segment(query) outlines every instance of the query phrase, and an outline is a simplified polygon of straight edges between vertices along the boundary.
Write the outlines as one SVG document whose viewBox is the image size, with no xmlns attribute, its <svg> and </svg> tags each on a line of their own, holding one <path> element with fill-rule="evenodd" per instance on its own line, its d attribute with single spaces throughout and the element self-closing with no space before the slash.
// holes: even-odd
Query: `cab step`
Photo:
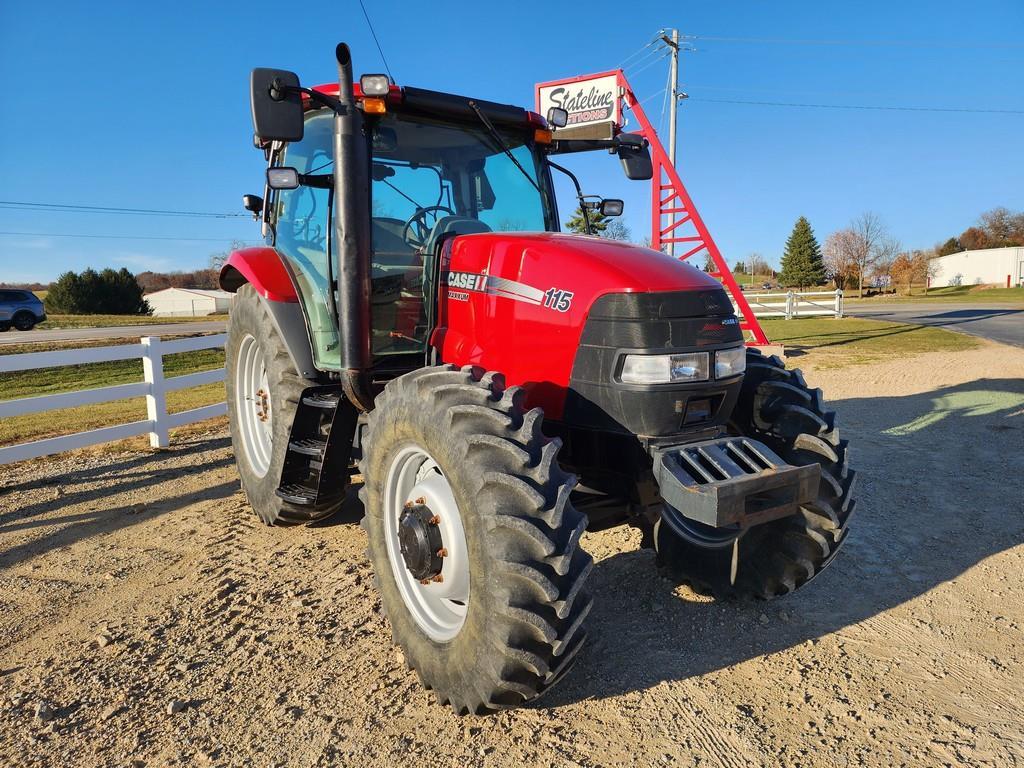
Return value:
<svg viewBox="0 0 1024 768">
<path fill-rule="evenodd" d="M 311 456 L 321 460 L 327 447 L 327 440 L 319 438 L 303 438 L 298 440 L 294 440 L 289 443 L 289 451 Z"/>
<path fill-rule="evenodd" d="M 351 477 L 350 460 L 358 415 L 355 408 L 344 398 L 339 385 L 309 387 L 300 396 L 291 430 L 282 474 L 276 494 L 289 503 L 302 507 L 323 508 L 337 504 L 343 497 Z"/>
<path fill-rule="evenodd" d="M 310 407 L 326 409 L 336 409 L 341 399 L 341 392 L 318 392 L 302 398 L 302 404 Z"/>
</svg>

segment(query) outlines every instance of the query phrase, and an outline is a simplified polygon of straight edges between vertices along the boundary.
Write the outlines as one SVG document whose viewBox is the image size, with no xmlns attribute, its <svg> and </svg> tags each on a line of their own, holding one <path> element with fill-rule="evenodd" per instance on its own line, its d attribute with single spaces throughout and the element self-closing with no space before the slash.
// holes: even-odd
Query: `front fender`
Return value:
<svg viewBox="0 0 1024 768">
<path fill-rule="evenodd" d="M 298 296 L 294 284 L 278 253 L 274 248 L 266 246 L 258 246 L 233 251 L 220 270 L 219 283 L 222 289 L 231 292 L 236 292 L 239 287 L 246 283 L 252 284 L 260 296 L 270 301 L 298 303 Z"/>
<path fill-rule="evenodd" d="M 232 252 L 220 271 L 219 284 L 223 290 L 235 292 L 246 283 L 252 284 L 256 292 L 264 301 L 276 331 L 284 341 L 294 367 L 302 377 L 312 381 L 318 381 L 318 371 L 314 364 L 310 339 L 305 316 L 298 299 L 298 295 L 291 277 L 276 250 L 269 247 L 253 247 Z"/>
</svg>

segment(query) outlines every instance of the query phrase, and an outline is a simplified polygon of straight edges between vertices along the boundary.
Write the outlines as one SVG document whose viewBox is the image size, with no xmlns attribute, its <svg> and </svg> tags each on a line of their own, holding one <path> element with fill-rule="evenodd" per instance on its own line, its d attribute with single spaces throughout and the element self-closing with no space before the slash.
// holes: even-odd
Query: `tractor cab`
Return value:
<svg viewBox="0 0 1024 768">
<path fill-rule="evenodd" d="M 495 137 L 474 113 L 458 112 L 456 106 L 468 100 L 428 91 L 395 88 L 390 98 L 369 100 L 378 112 L 367 114 L 361 88 L 356 91 L 357 102 L 363 106 L 369 158 L 370 303 L 371 353 L 375 367 L 409 369 L 421 362 L 426 340 L 425 275 L 441 241 L 455 235 L 501 231 L 557 231 L 558 221 L 550 178 L 537 137 L 550 139 L 543 119 L 518 109 L 514 119 L 494 122 Z M 340 370 L 337 320 L 332 314 L 330 250 L 334 176 L 334 112 L 307 99 L 304 103 L 304 126 L 301 140 L 271 147 L 265 220 L 268 233 L 293 274 L 312 334 L 314 358 L 320 371 Z M 317 93 L 336 94 L 337 85 L 316 88 Z M 443 107 L 428 111 L 415 105 L 427 102 Z"/>
</svg>

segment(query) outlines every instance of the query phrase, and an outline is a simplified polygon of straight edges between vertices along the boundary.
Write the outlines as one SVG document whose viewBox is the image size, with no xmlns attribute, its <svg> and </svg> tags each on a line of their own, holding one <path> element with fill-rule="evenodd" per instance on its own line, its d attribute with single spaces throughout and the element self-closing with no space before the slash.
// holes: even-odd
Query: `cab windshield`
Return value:
<svg viewBox="0 0 1024 768">
<path fill-rule="evenodd" d="M 447 235 L 502 231 L 556 231 L 558 227 L 548 173 L 528 131 L 498 129 L 516 164 L 482 124 L 455 123 L 389 112 L 374 124 L 371 161 L 372 193 L 371 226 L 372 230 L 371 293 L 372 351 L 378 363 L 391 356 L 422 352 L 426 341 L 426 315 L 424 307 L 424 257 L 430 258 L 437 244 Z M 288 261 L 296 280 L 313 336 L 314 357 L 320 369 L 337 369 L 339 365 L 337 329 L 329 310 L 330 286 L 326 246 L 330 220 L 329 190 L 310 186 L 279 192 L 274 207 L 276 222 L 276 246 Z M 333 116 L 325 109 L 307 114 L 303 141 L 288 145 L 277 163 L 307 175 L 332 175 Z"/>
</svg>

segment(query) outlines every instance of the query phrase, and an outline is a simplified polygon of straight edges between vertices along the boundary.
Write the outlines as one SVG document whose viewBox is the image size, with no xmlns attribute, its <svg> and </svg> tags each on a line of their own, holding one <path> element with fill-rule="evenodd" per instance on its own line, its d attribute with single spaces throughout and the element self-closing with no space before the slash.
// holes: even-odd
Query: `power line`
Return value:
<svg viewBox="0 0 1024 768">
<path fill-rule="evenodd" d="M 623 69 L 629 61 L 649 48 L 657 42 L 657 36 L 655 36 L 646 44 L 625 58 L 616 68 L 619 69 Z"/>
<path fill-rule="evenodd" d="M 853 109 L 866 110 L 959 113 L 1017 114 L 1024 114 L 1024 110 L 1003 109 L 965 108 L 915 107 L 909 106 L 852 105 L 820 104 L 738 100 L 690 97 L 688 101 L 765 106 L 835 109 Z"/>
<path fill-rule="evenodd" d="M 385 55 L 380 44 L 373 26 L 372 22 L 371 22 L 362 0 L 359 0 L 359 3 L 377 48 L 380 54 L 386 70 L 391 81 L 395 83 L 395 79 L 392 74 Z"/>
<path fill-rule="evenodd" d="M 663 50 L 659 56 L 643 66 L 628 73 L 630 77 L 635 77 L 647 69 L 668 57 L 672 50 Z"/>
<path fill-rule="evenodd" d="M 842 46 L 895 47 L 913 47 L 934 48 L 938 47 L 959 48 L 1024 48 L 1024 43 L 995 41 L 948 41 L 902 40 L 859 40 L 823 39 L 755 38 L 720 36 L 686 35 L 685 38 L 705 41 L 739 43 Z"/>
<path fill-rule="evenodd" d="M 107 235 L 68 233 L 34 232 L 0 231 L 0 236 L 52 237 L 96 239 L 154 240 L 167 241 L 179 241 L 212 242 L 224 243 L 229 238 L 207 238 L 185 237 L 153 236 L 113 235 Z"/>
<path fill-rule="evenodd" d="M 183 211 L 160 209 L 147 209 L 105 206 L 96 206 L 72 204 L 61 204 L 41 203 L 22 201 L 0 201 L 0 209 L 21 210 L 34 210 L 52 212 L 71 212 L 119 215 L 173 216 L 180 217 L 229 219 L 234 218 L 249 218 L 251 214 Z"/>
<path fill-rule="evenodd" d="M 654 48 L 628 64 L 624 62 L 616 68 L 626 71 L 635 68 L 664 51 L 660 48 Z"/>
</svg>

